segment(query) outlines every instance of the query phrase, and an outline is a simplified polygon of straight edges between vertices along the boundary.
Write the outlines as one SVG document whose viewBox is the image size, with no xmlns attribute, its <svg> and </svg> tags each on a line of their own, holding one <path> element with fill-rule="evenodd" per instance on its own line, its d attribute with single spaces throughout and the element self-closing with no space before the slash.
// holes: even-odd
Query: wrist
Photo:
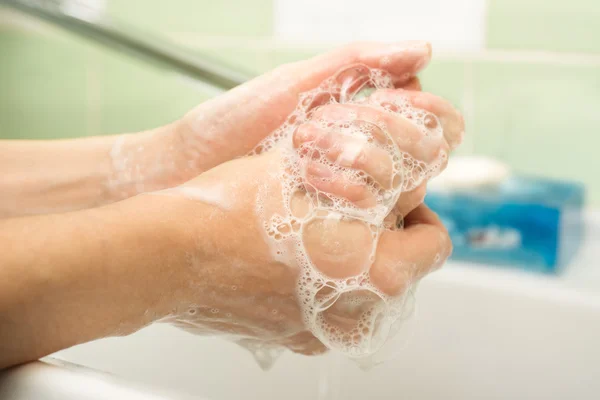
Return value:
<svg viewBox="0 0 600 400">
<path fill-rule="evenodd" d="M 118 269 L 125 268 L 124 277 L 124 291 L 131 291 L 133 297 L 129 300 L 131 304 L 137 304 L 135 313 L 129 315 L 133 328 L 141 327 L 170 315 L 183 304 L 187 302 L 189 291 L 190 255 L 195 253 L 195 228 L 189 221 L 189 215 L 186 211 L 186 200 L 175 197 L 149 194 L 133 197 L 113 205 L 110 210 L 118 235 L 111 235 L 110 242 L 111 249 L 106 251 L 110 258 L 106 264 Z"/>
<path fill-rule="evenodd" d="M 178 185 L 191 178 L 188 165 L 183 153 L 181 141 L 176 134 L 176 122 L 153 130 L 130 134 L 126 134 L 115 136 L 109 155 L 111 170 L 107 184 L 107 192 L 112 201 L 117 201 L 129 198 L 141 193 L 160 190 Z"/>
</svg>

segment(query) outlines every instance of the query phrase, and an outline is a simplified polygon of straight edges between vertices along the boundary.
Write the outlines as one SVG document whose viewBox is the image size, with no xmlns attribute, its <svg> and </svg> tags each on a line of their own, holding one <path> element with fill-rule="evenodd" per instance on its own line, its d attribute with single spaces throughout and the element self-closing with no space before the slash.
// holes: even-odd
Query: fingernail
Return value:
<svg viewBox="0 0 600 400">
<path fill-rule="evenodd" d="M 425 41 L 404 41 L 391 44 L 384 45 L 372 51 L 371 56 L 387 57 L 410 54 L 410 55 L 428 57 L 431 55 L 431 46 L 429 42 Z"/>
<path fill-rule="evenodd" d="M 419 57 L 419 60 L 415 63 L 414 68 L 415 72 L 421 71 L 429 62 L 431 58 L 432 52 L 432 47 L 430 43 L 426 41 L 416 41 L 405 44 L 404 54 L 408 53 L 414 56 Z M 402 50 L 399 50 L 398 53 L 401 54 Z"/>
<path fill-rule="evenodd" d="M 402 69 L 401 73 L 415 74 L 424 69 L 431 59 L 431 46 L 429 42 L 423 41 L 403 41 L 378 47 L 374 49 L 369 53 L 365 55 L 365 58 L 374 58 L 378 63 L 380 68 L 383 68 L 393 73 L 398 73 L 397 68 Z"/>
<path fill-rule="evenodd" d="M 403 49 L 408 50 L 412 50 L 416 52 L 428 54 L 431 50 L 431 44 L 427 41 L 419 41 L 415 40 L 413 41 L 406 41 L 398 42 L 392 45 L 394 48 L 401 50 Z"/>
</svg>

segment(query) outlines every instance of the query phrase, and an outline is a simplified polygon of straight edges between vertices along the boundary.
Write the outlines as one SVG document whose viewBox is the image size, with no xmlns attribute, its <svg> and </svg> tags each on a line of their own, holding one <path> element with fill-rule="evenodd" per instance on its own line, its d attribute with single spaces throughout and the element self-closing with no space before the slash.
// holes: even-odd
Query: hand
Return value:
<svg viewBox="0 0 600 400">
<path fill-rule="evenodd" d="M 7 154 L 27 154 L 14 171 L 43 155 L 31 174 L 10 173 L 15 189 L 4 204 L 9 215 L 48 213 L 47 205 L 74 212 L 2 220 L 0 235 L 7 248 L 2 259 L 7 285 L 0 287 L 0 304 L 5 322 L 0 330 L 0 367 L 35 359 L 76 344 L 106 336 L 130 333 L 156 320 L 168 320 L 192 330 L 228 334 L 261 357 L 269 349 L 286 347 L 310 355 L 332 347 L 358 358 L 377 350 L 404 317 L 413 283 L 441 264 L 451 251 L 448 236 L 434 214 L 421 204 L 427 180 L 445 167 L 448 152 L 460 142 L 464 127 L 462 118 L 445 100 L 422 92 L 414 74 L 429 60 L 429 45 L 389 46 L 371 44 L 354 46 L 309 61 L 288 65 L 197 108 L 179 122 L 146 134 L 35 144 L 11 143 L 2 150 Z M 94 207 L 142 192 L 174 186 L 205 170 L 209 170 L 179 187 L 100 207 Z M 22 209 L 24 193 L 43 193 Z M 52 182 L 40 192 L 40 182 Z M 251 152 L 255 155 L 226 162 Z M 106 193 L 106 176 L 111 176 Z"/>
<path fill-rule="evenodd" d="M 300 111 L 293 114 L 278 132 L 283 137 L 274 148 L 262 154 L 224 163 L 182 186 L 158 193 L 189 199 L 189 207 L 208 207 L 209 211 L 188 213 L 199 217 L 185 222 L 199 227 L 197 247 L 190 257 L 189 290 L 168 320 L 194 332 L 226 334 L 246 345 L 283 346 L 300 353 L 319 353 L 327 347 L 339 349 L 355 356 L 367 355 L 380 347 L 405 311 L 404 304 L 413 284 L 434 268 L 439 267 L 451 252 L 451 245 L 446 232 L 435 215 L 422 204 L 426 180 L 444 167 L 449 149 L 458 144 L 464 128 L 462 118 L 448 103 L 430 94 L 398 89 L 378 90 L 360 100 L 353 90 L 370 69 L 360 65 L 341 71 L 334 79 L 345 77 L 333 103 L 319 101 L 318 91 L 304 97 Z M 397 229 L 400 217 L 404 217 L 404 229 Z"/>
<path fill-rule="evenodd" d="M 354 44 L 311 59 L 282 66 L 243 85 L 200 105 L 172 124 L 150 132 L 122 136 L 115 144 L 111 153 L 114 172 L 109 187 L 115 199 L 126 198 L 139 193 L 174 187 L 223 162 L 245 155 L 259 142 L 279 126 L 296 106 L 299 94 L 313 89 L 343 67 L 358 63 L 390 72 L 395 88 L 420 89 L 416 74 L 426 66 L 431 56 L 431 46 L 424 42 L 404 42 L 395 44 L 365 43 Z"/>
</svg>

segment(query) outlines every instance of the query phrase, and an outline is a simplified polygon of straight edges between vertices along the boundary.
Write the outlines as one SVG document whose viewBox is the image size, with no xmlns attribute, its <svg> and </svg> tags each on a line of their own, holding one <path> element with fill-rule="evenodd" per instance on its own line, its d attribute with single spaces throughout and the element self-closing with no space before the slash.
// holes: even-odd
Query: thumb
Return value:
<svg viewBox="0 0 600 400">
<path fill-rule="evenodd" d="M 390 73 L 396 86 L 401 86 L 411 81 L 415 74 L 425 67 L 431 58 L 431 45 L 426 42 L 403 42 L 391 44 L 361 42 L 349 45 L 310 59 L 281 66 L 226 93 L 200 105 L 184 116 L 182 123 L 183 135 L 192 135 L 197 149 L 206 148 L 212 151 L 202 154 L 203 164 L 213 166 L 247 153 L 259 142 L 284 122 L 286 118 L 296 107 L 299 94 L 315 88 L 324 80 L 346 66 L 359 63 L 374 68 L 382 69 Z"/>
</svg>

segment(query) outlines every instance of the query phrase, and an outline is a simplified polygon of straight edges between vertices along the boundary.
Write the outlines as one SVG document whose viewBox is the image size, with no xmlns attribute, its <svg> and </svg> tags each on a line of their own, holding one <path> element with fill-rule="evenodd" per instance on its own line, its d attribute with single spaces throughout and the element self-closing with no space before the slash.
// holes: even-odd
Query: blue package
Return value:
<svg viewBox="0 0 600 400">
<path fill-rule="evenodd" d="M 431 192 L 426 196 L 425 203 L 440 216 L 448 230 L 454 244 L 453 259 L 485 263 L 511 265 L 534 271 L 549 273 L 556 273 L 573 258 L 581 242 L 583 234 L 582 212 L 585 191 L 582 185 L 577 183 L 521 176 L 514 176 L 493 187 L 455 190 L 439 190 Z"/>
</svg>

